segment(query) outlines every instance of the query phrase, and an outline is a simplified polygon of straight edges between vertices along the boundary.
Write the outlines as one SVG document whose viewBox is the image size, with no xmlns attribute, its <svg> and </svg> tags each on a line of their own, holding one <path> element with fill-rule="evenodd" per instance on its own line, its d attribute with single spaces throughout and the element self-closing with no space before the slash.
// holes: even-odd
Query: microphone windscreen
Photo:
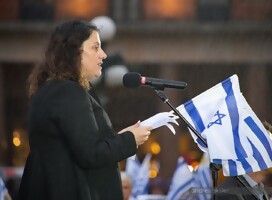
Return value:
<svg viewBox="0 0 272 200">
<path fill-rule="evenodd" d="M 126 73 L 123 77 L 123 84 L 125 87 L 132 88 L 136 88 L 140 86 L 141 84 L 141 74 L 140 74 L 136 72 L 128 72 L 130 73 Z"/>
</svg>

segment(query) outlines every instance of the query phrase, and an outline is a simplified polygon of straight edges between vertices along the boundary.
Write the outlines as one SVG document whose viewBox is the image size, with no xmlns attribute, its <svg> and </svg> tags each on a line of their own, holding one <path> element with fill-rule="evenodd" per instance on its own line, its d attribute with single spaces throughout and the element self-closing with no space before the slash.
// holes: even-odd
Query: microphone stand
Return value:
<svg viewBox="0 0 272 200">
<path fill-rule="evenodd" d="M 207 143 L 206 141 L 198 132 L 182 115 L 169 101 L 168 97 L 164 94 L 163 89 L 164 91 L 164 86 L 162 85 L 153 86 L 153 90 L 154 88 L 157 95 L 158 95 L 160 99 L 170 107 L 179 118 L 183 120 L 188 127 L 203 143 L 207 148 Z M 221 165 L 213 163 L 210 163 L 210 169 L 212 173 L 213 184 L 213 188 L 216 192 L 218 176 L 218 172 L 222 167 Z M 237 180 L 255 197 L 255 199 L 259 200 L 259 197 L 253 192 L 251 188 L 240 176 L 236 176 Z M 216 199 L 215 192 L 213 192 L 213 194 L 212 199 L 215 200 Z"/>
</svg>

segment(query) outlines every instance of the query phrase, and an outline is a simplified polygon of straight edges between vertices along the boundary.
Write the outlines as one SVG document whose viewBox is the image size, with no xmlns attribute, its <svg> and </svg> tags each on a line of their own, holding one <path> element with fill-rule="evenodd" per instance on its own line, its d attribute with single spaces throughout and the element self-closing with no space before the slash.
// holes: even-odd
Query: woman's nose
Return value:
<svg viewBox="0 0 272 200">
<path fill-rule="evenodd" d="M 102 59 L 106 59 L 107 57 L 106 53 L 102 50 L 102 56 L 101 57 Z"/>
</svg>

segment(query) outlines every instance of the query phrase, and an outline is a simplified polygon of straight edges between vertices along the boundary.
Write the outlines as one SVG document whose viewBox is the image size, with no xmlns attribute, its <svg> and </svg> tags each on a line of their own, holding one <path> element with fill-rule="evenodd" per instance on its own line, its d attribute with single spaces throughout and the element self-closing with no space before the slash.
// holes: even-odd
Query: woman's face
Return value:
<svg viewBox="0 0 272 200">
<path fill-rule="evenodd" d="M 103 59 L 105 59 L 107 56 L 103 50 L 101 48 L 101 43 L 99 35 L 97 31 L 93 31 L 89 38 L 83 42 L 82 47 L 81 64 L 82 68 L 81 75 L 89 80 L 91 80 L 95 78 L 98 78 L 101 74 Z"/>
</svg>

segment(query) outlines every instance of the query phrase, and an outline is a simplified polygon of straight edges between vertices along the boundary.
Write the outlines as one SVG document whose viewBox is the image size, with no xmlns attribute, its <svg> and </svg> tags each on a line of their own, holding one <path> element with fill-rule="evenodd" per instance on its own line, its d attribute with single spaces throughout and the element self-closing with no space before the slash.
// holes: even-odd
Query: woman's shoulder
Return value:
<svg viewBox="0 0 272 200">
<path fill-rule="evenodd" d="M 44 84 L 39 90 L 35 96 L 39 96 L 57 98 L 63 96 L 72 96 L 76 97 L 80 95 L 80 96 L 84 95 L 85 96 L 87 92 L 86 91 L 79 83 L 74 81 L 68 80 L 50 80 L 44 83 Z"/>
<path fill-rule="evenodd" d="M 69 80 L 50 80 L 45 83 L 45 87 L 52 89 L 61 90 L 69 90 L 67 91 L 76 90 L 80 90 L 84 91 L 85 89 L 77 82 Z"/>
<path fill-rule="evenodd" d="M 82 87 L 78 82 L 70 80 L 49 80 L 45 82 L 45 85 L 51 86 L 55 87 L 53 86 L 69 87 L 77 87 L 81 88 L 79 87 L 83 88 Z"/>
</svg>

